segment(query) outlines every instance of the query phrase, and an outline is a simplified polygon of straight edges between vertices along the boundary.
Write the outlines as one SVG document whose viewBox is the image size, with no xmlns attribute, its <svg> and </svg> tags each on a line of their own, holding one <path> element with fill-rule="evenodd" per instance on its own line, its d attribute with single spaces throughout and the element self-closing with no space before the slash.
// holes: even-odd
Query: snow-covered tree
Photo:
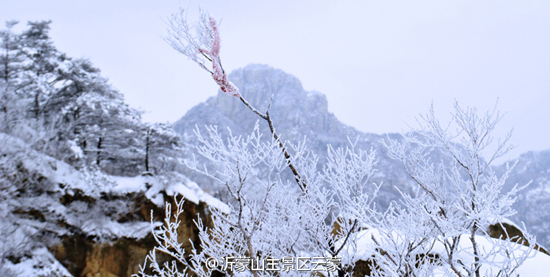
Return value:
<svg viewBox="0 0 550 277">
<path fill-rule="evenodd" d="M 19 37 L 13 33 L 12 28 L 19 22 L 15 21 L 7 21 L 5 24 L 7 29 L 0 31 L 0 36 L 2 40 L 1 44 L 0 63 L 0 78 L 4 80 L 7 84 L 16 75 L 20 68 L 21 56 L 22 52 L 18 51 L 20 47 Z"/>
<path fill-rule="evenodd" d="M 216 273 L 239 276 L 301 276 L 305 275 L 348 276 L 359 274 L 374 276 L 513 276 L 520 265 L 533 252 L 534 242 L 526 233 L 521 244 L 513 242 L 511 238 L 492 239 L 487 231 L 491 224 L 497 224 L 513 214 L 512 205 L 519 187 L 505 194 L 501 190 L 512 167 L 503 175 L 496 175 L 491 166 L 494 160 L 508 152 L 507 139 L 498 143 L 491 155 L 486 155 L 492 140 L 491 133 L 501 117 L 496 111 L 480 117 L 475 109 L 463 109 L 456 104 L 453 121 L 457 130 L 441 127 L 432 110 L 424 119 L 421 129 L 397 139 L 384 141 L 390 156 L 401 161 L 417 187 L 413 196 L 402 191 L 402 201 L 394 202 L 386 211 L 377 211 L 374 201 L 380 185 L 368 184 L 376 165 L 374 152 L 357 149 L 352 140 L 348 147 L 335 149 L 329 146 L 326 162 L 320 171 L 316 156 L 299 144 L 283 141 L 277 132 L 269 113 L 269 106 L 264 113 L 251 105 L 227 78 L 220 61 L 220 36 L 216 20 L 202 12 L 200 22 L 192 29 L 181 12 L 170 19 L 170 36 L 167 40 L 173 47 L 210 73 L 222 91 L 240 99 L 246 107 L 268 124 L 271 134 L 268 138 L 262 136 L 256 127 L 249 136 L 222 136 L 215 126 L 206 127 L 206 134 L 196 130 L 200 155 L 217 165 L 213 168 L 204 168 L 194 160 L 188 162 L 189 167 L 210 177 L 225 187 L 228 195 L 229 209 L 211 208 L 213 226 L 205 226 L 200 219 L 196 222 L 200 232 L 200 245 L 195 245 L 192 253 L 185 253 L 177 235 L 183 199 L 177 204 L 175 214 L 167 204 L 165 224 L 155 227 L 153 234 L 159 245 L 151 251 L 137 276 L 211 276 Z M 162 265 L 158 253 L 168 255 L 173 261 Z M 292 178 L 285 178 L 284 170 L 292 172 Z M 308 267 L 307 271 L 298 270 L 304 265 Z M 314 270 L 315 265 L 320 265 L 319 271 Z"/>
<path fill-rule="evenodd" d="M 20 47 L 19 36 L 12 32 L 12 28 L 19 22 L 15 21 L 8 21 L 6 24 L 6 29 L 0 31 L 1 42 L 0 65 L 0 78 L 1 82 L 0 95 L 0 110 L 2 123 L 2 130 L 8 130 L 18 118 L 15 98 L 14 81 L 21 68 L 21 63 L 22 59 L 20 50 L 18 51 Z"/>
<path fill-rule="evenodd" d="M 2 43 L 3 47 L 2 60 L 3 80 L 5 84 L 1 99 L 4 116 L 4 130 L 23 139 L 39 148 L 43 148 L 49 145 L 48 138 L 52 136 L 51 132 L 52 126 L 48 124 L 44 108 L 50 97 L 56 93 L 55 85 L 58 78 L 58 69 L 67 63 L 67 58 L 54 47 L 49 35 L 49 21 L 35 22 L 28 22 L 29 28 L 18 35 L 10 31 L 16 22 L 12 21 L 7 23 L 8 30 L 3 31 Z"/>
<path fill-rule="evenodd" d="M 157 264 L 156 250 L 170 255 L 186 267 L 185 272 L 208 277 L 215 271 L 231 275 L 246 269 L 232 268 L 231 263 L 223 264 L 225 257 L 243 258 L 242 262 L 254 260 L 251 265 L 264 267 L 268 264 L 258 265 L 255 261 L 277 261 L 291 259 L 295 265 L 297 257 L 319 257 L 314 261 L 322 262 L 319 271 L 327 271 L 326 266 L 335 268 L 333 274 L 353 268 L 353 263 L 341 264 L 337 257 L 343 248 L 341 242 L 348 239 L 370 215 L 374 199 L 366 194 L 365 185 L 373 171 L 373 153 L 346 149 L 328 150 L 334 161 L 329 162 L 324 172 L 318 172 L 315 157 L 300 146 L 294 146 L 285 142 L 293 151 L 292 160 L 296 166 L 302 169 L 300 181 L 308 185 L 303 191 L 297 186 L 295 180 L 282 178 L 282 172 L 288 169 L 288 162 L 277 141 L 273 138 L 263 138 L 257 129 L 247 138 L 233 136 L 224 139 L 214 127 L 209 127 L 207 134 L 197 134 L 202 146 L 199 151 L 203 156 L 220 165 L 216 176 L 211 175 L 216 181 L 225 186 L 230 196 L 228 210 L 211 209 L 214 227 L 209 229 L 199 221 L 201 244 L 189 258 L 177 240 L 177 221 L 183 202 L 179 202 L 173 221 L 168 217 L 165 225 L 153 233 L 161 243 L 150 255 L 147 262 L 151 263 L 158 276 L 179 276 L 177 265 L 163 268 Z M 299 276 L 304 273 L 293 270 L 288 272 L 272 271 L 249 271 L 254 277 L 276 274 Z M 189 167 L 209 175 L 208 170 L 190 160 Z M 327 181 L 336 176 L 343 177 L 345 181 L 333 183 L 331 189 L 326 188 Z M 334 214 L 335 210 L 353 219 L 347 222 Z M 340 221 L 340 229 L 334 232 L 332 224 Z M 210 268 L 205 267 L 203 262 L 208 260 L 214 263 Z M 347 192 L 335 198 L 335 191 Z M 144 266 L 141 275 L 148 276 Z M 306 267 L 311 267 L 313 262 L 309 261 Z M 256 197 L 249 194 L 253 190 Z"/>
<path fill-rule="evenodd" d="M 94 165 L 111 174 L 133 176 L 143 171 L 142 159 L 144 155 L 142 147 L 144 138 L 140 135 L 142 126 L 139 112 L 127 106 L 118 92 L 114 91 L 107 85 L 98 87 L 96 82 L 94 86 L 83 88 L 83 92 L 73 95 L 57 116 L 56 124 L 64 131 L 65 141 L 70 142 L 80 150 L 72 150 L 73 155 L 80 155 L 87 165 Z"/>
<path fill-rule="evenodd" d="M 51 21 L 41 21 L 39 22 L 28 22 L 30 29 L 26 30 L 20 35 L 21 53 L 25 59 L 23 63 L 23 67 L 25 71 L 25 77 L 22 81 L 18 89 L 27 94 L 32 98 L 33 105 L 31 112 L 35 119 L 39 119 L 42 109 L 43 104 L 53 92 L 52 86 L 55 81 L 55 72 L 59 63 L 64 61 L 67 58 L 54 47 L 49 35 Z"/>
<path fill-rule="evenodd" d="M 7 72 L 5 78 L 0 79 L 0 113 L 2 121 L 2 130 L 23 139 L 37 150 L 62 160 L 78 167 L 93 166 L 107 173 L 117 175 L 134 176 L 147 170 L 148 162 L 159 171 L 174 170 L 180 163 L 177 158 L 180 154 L 179 138 L 171 132 L 169 126 L 157 125 L 149 127 L 141 121 L 141 113 L 125 104 L 121 93 L 112 88 L 107 79 L 101 76 L 101 72 L 87 59 L 72 59 L 56 49 L 49 35 L 50 21 L 28 22 L 29 28 L 18 35 L 12 32 L 10 28 L 16 23 L 11 22 L 7 24 L 8 29 L 1 33 L 3 50 L 0 54 L 3 72 Z"/>
<path fill-rule="evenodd" d="M 490 239 L 489 229 L 490 225 L 504 222 L 516 212 L 512 208 L 517 192 L 522 188 L 517 186 L 505 194 L 503 188 L 506 180 L 514 165 L 509 166 L 503 174 L 497 175 L 492 166 L 495 160 L 508 152 L 512 148 L 508 143 L 511 133 L 501 141 L 493 143 L 492 133 L 501 116 L 496 109 L 481 116 L 475 108 L 462 108 L 455 102 L 453 118 L 449 125 L 442 126 L 436 117 L 433 107 L 428 114 L 420 118 L 420 128 L 405 135 L 402 141 L 390 139 L 384 142 L 388 149 L 390 157 L 401 161 L 411 178 L 418 186 L 414 196 L 403 192 L 402 210 L 398 210 L 397 215 L 414 218 L 415 229 L 420 230 L 421 238 L 431 244 L 431 249 L 438 254 L 438 259 L 444 264 L 443 269 L 450 276 L 515 276 L 515 271 L 528 256 L 534 245 L 534 240 L 524 233 L 523 243 L 531 247 L 525 248 L 508 240 Z M 379 260 L 383 260 L 383 255 L 378 255 Z"/>
<path fill-rule="evenodd" d="M 349 149 L 328 150 L 335 156 L 345 160 L 354 159 L 354 162 L 336 164 L 331 163 L 325 173 L 317 171 L 316 158 L 301 145 L 295 145 L 282 141 L 276 132 L 268 110 L 261 112 L 249 104 L 239 93 L 237 88 L 229 82 L 221 64 L 219 55 L 220 41 L 217 25 L 214 19 L 203 14 L 198 36 L 188 41 L 193 48 L 181 48 L 184 54 L 200 55 L 211 62 L 211 70 L 200 58 L 190 57 L 210 73 L 223 91 L 240 99 L 250 109 L 268 124 L 272 134 L 271 138 L 262 138 L 257 128 L 246 138 L 231 136 L 225 141 L 215 127 L 208 128 L 205 137 L 197 131 L 199 141 L 204 145 L 199 149 L 203 156 L 219 165 L 219 169 L 215 176 L 192 161 L 188 166 L 212 177 L 226 188 L 231 198 L 229 211 L 212 209 L 215 225 L 210 231 L 198 221 L 202 243 L 192 255 L 192 259 L 188 260 L 178 242 L 172 239 L 178 223 L 172 224 L 169 217 L 165 226 L 154 234 L 164 244 L 155 250 L 171 255 L 186 267 L 187 272 L 209 277 L 213 270 L 230 274 L 241 271 L 241 268 L 228 267 L 229 263 L 208 268 L 202 262 L 207 259 L 221 261 L 226 257 L 247 257 L 257 262 L 278 257 L 293 259 L 300 254 L 325 259 L 316 270 L 342 272 L 347 268 L 353 268 L 353 263 L 342 266 L 336 257 L 343 247 L 336 246 L 336 241 L 347 240 L 353 231 L 360 227 L 356 219 L 351 223 L 342 221 L 338 232 L 333 232 L 332 224 L 326 224 L 327 220 L 333 223 L 340 219 L 333 214 L 336 209 L 345 214 L 353 214 L 344 203 L 353 202 L 348 198 L 353 196 L 354 206 L 369 211 L 373 202 L 365 193 L 364 186 L 372 172 L 374 154 L 361 151 L 357 153 Z M 160 276 L 177 276 L 177 265 L 161 268 L 156 262 L 156 255 L 154 250 L 147 259 Z M 326 188 L 327 180 L 337 173 L 347 176 L 352 183 L 337 183 L 332 190 Z M 355 191 L 351 195 L 341 196 L 341 202 L 336 201 L 333 191 L 350 191 L 338 186 L 348 186 Z M 179 26 L 187 30 L 183 18 L 176 16 L 171 20 L 174 28 Z M 295 180 L 287 180 L 281 176 L 289 167 Z M 274 272 L 251 270 L 253 276 L 261 276 Z M 249 190 L 257 191 L 255 199 L 249 195 Z M 297 275 L 296 271 L 288 271 L 282 275 Z M 145 266 L 140 274 L 148 277 Z M 180 213 L 181 201 L 176 216 Z"/>
<path fill-rule="evenodd" d="M 144 150 L 145 154 L 144 158 L 145 170 L 146 172 L 155 173 L 166 171 L 174 171 L 181 163 L 181 157 L 183 153 L 183 145 L 180 138 L 173 130 L 169 124 L 156 123 L 154 124 L 146 124 L 144 128 Z"/>
</svg>

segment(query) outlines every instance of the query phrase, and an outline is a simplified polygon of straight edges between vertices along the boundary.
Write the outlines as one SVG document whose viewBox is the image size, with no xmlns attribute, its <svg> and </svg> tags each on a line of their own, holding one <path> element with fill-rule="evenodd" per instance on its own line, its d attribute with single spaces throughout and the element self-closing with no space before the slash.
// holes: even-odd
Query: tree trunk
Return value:
<svg viewBox="0 0 550 277">
<path fill-rule="evenodd" d="M 150 129 L 147 129 L 146 135 L 145 160 L 145 171 L 148 172 L 149 172 L 149 156 L 150 140 L 149 142 L 150 134 Z"/>
<path fill-rule="evenodd" d="M 103 138 L 101 137 L 99 137 L 97 146 L 97 150 L 96 165 L 100 166 L 101 156 L 101 151 L 103 150 L 101 150 Z"/>
</svg>

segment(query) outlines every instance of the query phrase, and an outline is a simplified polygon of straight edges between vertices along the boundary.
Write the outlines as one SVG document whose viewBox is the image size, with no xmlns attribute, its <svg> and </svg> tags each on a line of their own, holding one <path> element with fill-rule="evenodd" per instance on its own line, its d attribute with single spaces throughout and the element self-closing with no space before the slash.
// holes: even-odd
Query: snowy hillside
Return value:
<svg viewBox="0 0 550 277">
<path fill-rule="evenodd" d="M 155 218 L 162 218 L 163 214 L 164 201 L 170 201 L 171 197 L 177 194 L 182 195 L 189 201 L 188 205 L 197 207 L 200 203 L 226 210 L 225 205 L 202 191 L 199 187 L 182 176 L 164 177 L 145 176 L 127 177 L 110 176 L 100 172 L 83 169 L 79 170 L 68 164 L 43 154 L 33 149 L 20 140 L 5 134 L 0 134 L 3 147 L 0 148 L 0 165 L 2 192 L 0 205 L 2 220 L 0 227 L 2 234 L 0 241 L 3 256 L 6 260 L 2 270 L 11 272 L 17 276 L 39 276 L 53 274 L 59 274 L 53 276 L 69 276 L 73 274 L 101 272 L 105 269 L 106 264 L 97 268 L 90 267 L 92 262 L 108 263 L 103 256 L 93 257 L 94 249 L 125 240 L 127 244 L 136 243 L 146 253 L 154 244 L 143 242 L 151 233 L 150 211 L 155 210 Z M 144 254 L 139 254 L 134 257 L 136 264 L 127 269 L 129 274 L 136 272 L 135 266 L 144 260 Z M 127 263 L 132 255 L 118 257 Z M 190 214 L 190 221 L 194 218 L 195 214 Z M 75 251 L 72 256 L 67 256 L 71 251 Z"/>
<path fill-rule="evenodd" d="M 182 218 L 188 224 L 180 229 L 181 235 L 188 237 L 185 247 L 190 248 L 191 241 L 198 241 L 196 227 L 192 223 L 200 213 L 208 224 L 207 212 L 209 206 L 226 209 L 225 204 L 206 193 L 181 173 L 183 150 L 180 139 L 167 124 L 152 124 L 141 121 L 141 113 L 127 105 L 122 94 L 113 88 L 89 60 L 72 58 L 56 49 L 49 35 L 50 21 L 28 22 L 25 30 L 16 34 L 11 28 L 16 22 L 7 23 L 8 29 L 0 31 L 2 41 L 0 91 L 0 276 L 129 276 L 137 272 L 147 253 L 155 244 L 151 234 L 151 223 L 163 218 L 165 202 L 170 202 L 184 194 L 186 213 Z"/>
</svg>

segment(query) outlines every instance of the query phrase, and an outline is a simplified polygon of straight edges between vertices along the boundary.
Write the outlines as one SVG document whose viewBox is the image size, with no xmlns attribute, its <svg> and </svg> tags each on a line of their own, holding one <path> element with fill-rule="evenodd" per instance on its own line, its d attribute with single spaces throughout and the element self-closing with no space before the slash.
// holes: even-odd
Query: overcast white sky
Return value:
<svg viewBox="0 0 550 277">
<path fill-rule="evenodd" d="M 197 14 L 199 5 L 211 12 L 215 18 L 221 19 L 222 58 L 226 72 L 252 63 L 265 63 L 299 77 L 306 90 L 317 90 L 327 95 L 330 110 L 343 122 L 366 132 L 382 133 L 406 131 L 416 115 L 427 111 L 433 100 L 437 114 L 448 115 L 454 99 L 465 105 L 477 106 L 481 111 L 491 108 L 499 97 L 499 109 L 507 112 L 497 134 L 501 135 L 511 128 L 515 128 L 513 143 L 519 145 L 509 158 L 529 150 L 550 149 L 550 1 L 335 1 L 312 0 L 242 1 L 223 0 L 201 1 L 175 0 L 104 0 L 84 1 L 4 0 L 0 5 L 0 20 L 20 19 L 22 28 L 28 20 L 53 20 L 51 34 L 58 49 L 72 56 L 89 58 L 124 95 L 131 106 L 144 110 L 146 121 L 175 122 L 189 109 L 218 91 L 207 73 L 169 47 L 161 38 L 167 33 L 164 20 L 181 6 L 189 8 L 191 17 Z"/>
</svg>

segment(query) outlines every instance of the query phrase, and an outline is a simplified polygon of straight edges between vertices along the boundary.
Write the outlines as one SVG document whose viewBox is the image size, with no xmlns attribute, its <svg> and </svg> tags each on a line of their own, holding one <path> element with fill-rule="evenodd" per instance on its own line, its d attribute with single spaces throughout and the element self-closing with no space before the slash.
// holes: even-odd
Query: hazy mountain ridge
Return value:
<svg viewBox="0 0 550 277">
<path fill-rule="evenodd" d="M 512 218 L 517 222 L 524 222 L 530 232 L 536 236 L 539 243 L 546 246 L 550 245 L 550 150 L 542 151 L 530 151 L 521 155 L 517 160 L 517 165 L 507 181 L 508 188 L 512 188 L 514 185 L 523 186 L 531 182 L 528 187 L 519 194 L 518 199 L 514 207 L 518 213 Z M 504 164 L 498 169 L 503 170 L 506 165 Z M 511 164 L 516 161 L 510 161 Z"/>
<path fill-rule="evenodd" d="M 261 111 L 266 111 L 272 94 L 274 96 L 270 113 L 279 132 L 284 136 L 293 137 L 297 135 L 317 137 L 320 131 L 328 137 L 338 132 L 344 135 L 353 135 L 359 133 L 354 128 L 341 124 L 332 113 L 328 113 L 328 104 L 325 96 L 317 91 L 308 92 L 304 91 L 300 82 L 297 78 L 282 71 L 265 65 L 251 65 L 241 69 L 237 69 L 228 76 L 248 101 Z M 221 93 L 214 97 L 210 97 L 207 101 L 196 106 L 187 112 L 185 116 L 174 124 L 174 129 L 181 134 L 185 134 L 194 129 L 195 124 L 213 124 L 230 128 L 235 133 L 245 133 L 252 129 L 257 119 L 251 111 L 243 108 L 241 101 L 234 97 Z M 297 132 L 297 127 L 307 127 L 301 132 Z M 267 127 L 263 123 L 260 128 L 267 131 Z"/>
</svg>

